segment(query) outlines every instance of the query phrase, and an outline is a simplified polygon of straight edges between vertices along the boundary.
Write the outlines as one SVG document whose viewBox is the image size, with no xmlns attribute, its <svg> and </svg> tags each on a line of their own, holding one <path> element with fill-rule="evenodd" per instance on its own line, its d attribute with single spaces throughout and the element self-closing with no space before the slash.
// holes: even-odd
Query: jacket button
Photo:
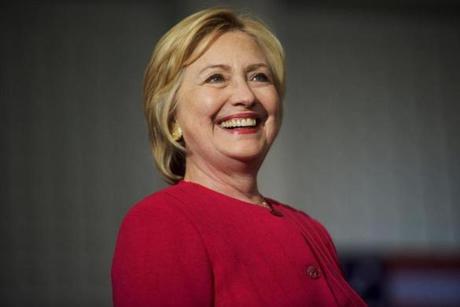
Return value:
<svg viewBox="0 0 460 307">
<path fill-rule="evenodd" d="M 307 276 L 312 279 L 317 279 L 321 276 L 321 272 L 319 268 L 318 269 L 315 265 L 311 265 L 307 267 L 306 272 Z"/>
</svg>

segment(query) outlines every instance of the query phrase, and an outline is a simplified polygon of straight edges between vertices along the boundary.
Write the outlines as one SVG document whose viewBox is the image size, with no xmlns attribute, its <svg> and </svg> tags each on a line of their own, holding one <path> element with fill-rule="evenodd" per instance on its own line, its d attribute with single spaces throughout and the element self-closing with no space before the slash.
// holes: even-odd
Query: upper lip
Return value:
<svg viewBox="0 0 460 307">
<path fill-rule="evenodd" d="M 259 120 L 261 116 L 258 113 L 254 112 L 245 112 L 243 113 L 238 113 L 230 115 L 220 118 L 216 121 L 218 125 L 219 124 L 222 124 L 221 123 L 232 119 L 239 118 L 252 118 L 258 120 Z"/>
</svg>

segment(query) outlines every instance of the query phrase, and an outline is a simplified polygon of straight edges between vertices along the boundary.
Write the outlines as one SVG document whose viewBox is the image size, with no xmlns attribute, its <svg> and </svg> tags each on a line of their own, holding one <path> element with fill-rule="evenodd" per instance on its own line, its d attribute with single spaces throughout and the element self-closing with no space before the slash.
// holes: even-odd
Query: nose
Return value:
<svg viewBox="0 0 460 307">
<path fill-rule="evenodd" d="M 232 90 L 231 97 L 231 101 L 233 105 L 242 105 L 248 107 L 252 106 L 255 103 L 256 97 L 253 91 L 253 90 L 248 83 L 247 80 L 241 79 L 239 79 L 234 81 L 231 88 Z"/>
</svg>

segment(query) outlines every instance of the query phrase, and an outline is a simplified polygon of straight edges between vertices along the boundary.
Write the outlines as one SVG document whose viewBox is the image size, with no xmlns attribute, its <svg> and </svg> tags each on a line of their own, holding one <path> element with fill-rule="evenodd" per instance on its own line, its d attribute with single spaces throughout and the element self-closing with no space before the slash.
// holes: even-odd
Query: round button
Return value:
<svg viewBox="0 0 460 307">
<path fill-rule="evenodd" d="M 311 278 L 312 279 L 317 279 L 321 276 L 321 272 L 319 268 L 314 265 L 311 265 L 307 267 L 306 272 L 307 276 Z"/>
</svg>

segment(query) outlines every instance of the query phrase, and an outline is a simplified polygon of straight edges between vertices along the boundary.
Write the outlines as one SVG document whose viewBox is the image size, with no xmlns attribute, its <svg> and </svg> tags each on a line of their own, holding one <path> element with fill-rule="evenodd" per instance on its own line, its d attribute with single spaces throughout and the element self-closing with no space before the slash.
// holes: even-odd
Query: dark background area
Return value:
<svg viewBox="0 0 460 307">
<path fill-rule="evenodd" d="M 144 196 L 165 186 L 155 169 L 150 155 L 141 103 L 143 71 L 156 41 L 174 24 L 192 12 L 211 5 L 225 4 L 252 12 L 266 21 L 282 41 L 287 53 L 288 79 L 283 128 L 261 172 L 260 179 L 263 193 L 307 212 L 322 222 L 334 237 L 350 281 L 373 306 L 453 306 L 460 303 L 460 99 L 460 7 L 455 1 L 254 1 L 190 1 L 100 2 L 12 2 L 0 5 L 0 159 L 1 182 L 0 187 L 0 305 L 5 306 L 111 306 L 110 266 L 117 230 L 123 216 L 131 205 Z"/>
</svg>

